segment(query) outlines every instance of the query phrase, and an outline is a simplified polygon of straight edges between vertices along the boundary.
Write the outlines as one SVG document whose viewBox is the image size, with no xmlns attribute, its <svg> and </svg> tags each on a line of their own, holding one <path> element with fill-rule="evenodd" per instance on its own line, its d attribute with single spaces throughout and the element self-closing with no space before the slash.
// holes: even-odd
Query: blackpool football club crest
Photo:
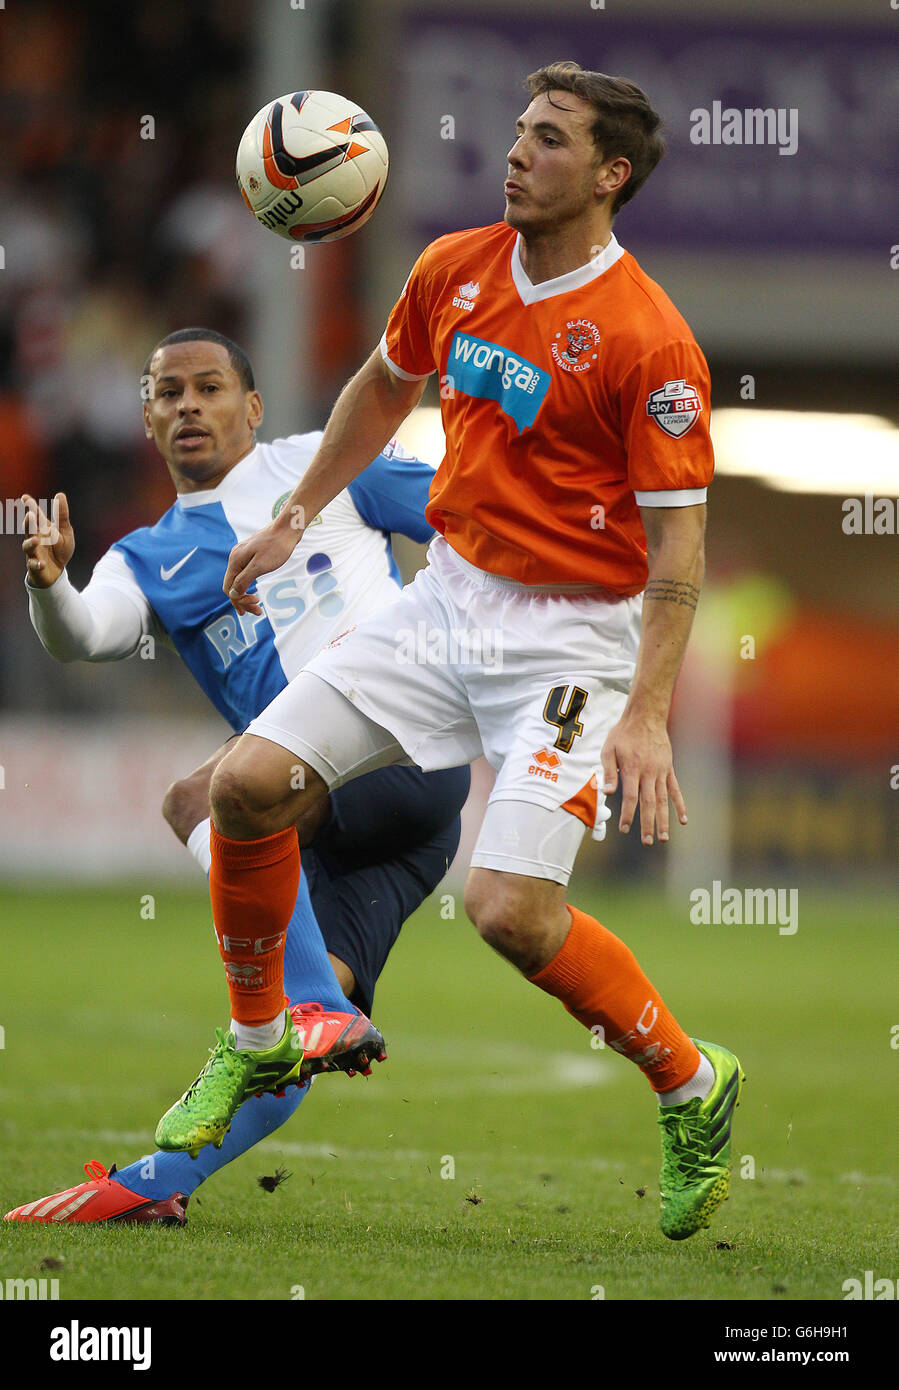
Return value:
<svg viewBox="0 0 899 1390">
<path fill-rule="evenodd" d="M 646 412 L 666 434 L 673 438 L 680 438 L 689 431 L 701 413 L 701 403 L 697 390 L 683 379 L 667 381 L 662 387 L 650 393 L 646 403 Z"/>
<path fill-rule="evenodd" d="M 552 356 L 559 367 L 568 372 L 581 373 L 589 369 L 597 359 L 597 349 L 601 340 L 600 332 L 594 323 L 588 319 L 580 318 L 566 322 L 564 332 L 557 333 L 551 347 Z"/>
</svg>

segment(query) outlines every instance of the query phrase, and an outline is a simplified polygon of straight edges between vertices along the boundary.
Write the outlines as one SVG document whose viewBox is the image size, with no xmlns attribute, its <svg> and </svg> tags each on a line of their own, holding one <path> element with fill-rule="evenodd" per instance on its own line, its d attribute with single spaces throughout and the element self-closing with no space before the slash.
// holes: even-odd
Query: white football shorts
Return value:
<svg viewBox="0 0 899 1390">
<path fill-rule="evenodd" d="M 568 592 L 522 584 L 476 569 L 439 537 L 430 544 L 427 567 L 382 610 L 340 636 L 313 659 L 246 730 L 282 746 L 313 767 L 332 790 L 360 774 L 394 762 L 416 763 L 426 771 L 471 762 L 483 753 L 497 774 L 471 864 L 566 883 L 586 827 L 601 840 L 609 814 L 602 792 L 601 751 L 607 735 L 623 711 L 635 667 L 640 635 L 642 597 L 623 598 L 595 588 Z"/>
</svg>

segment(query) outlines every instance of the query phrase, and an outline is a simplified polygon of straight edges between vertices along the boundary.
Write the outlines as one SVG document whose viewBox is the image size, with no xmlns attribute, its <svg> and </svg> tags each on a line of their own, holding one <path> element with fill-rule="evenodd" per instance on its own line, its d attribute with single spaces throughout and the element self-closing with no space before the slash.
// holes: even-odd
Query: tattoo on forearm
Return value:
<svg viewBox="0 0 899 1390">
<path fill-rule="evenodd" d="M 700 589 L 689 582 L 667 579 L 659 579 L 648 582 L 644 592 L 644 598 L 669 601 L 696 610 Z"/>
</svg>

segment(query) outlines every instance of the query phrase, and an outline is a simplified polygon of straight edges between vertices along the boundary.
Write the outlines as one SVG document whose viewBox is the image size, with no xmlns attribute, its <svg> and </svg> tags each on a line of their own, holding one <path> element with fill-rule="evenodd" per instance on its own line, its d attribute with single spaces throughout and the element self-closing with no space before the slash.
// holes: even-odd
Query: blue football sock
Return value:
<svg viewBox="0 0 899 1390">
<path fill-rule="evenodd" d="M 160 1200 L 179 1190 L 188 1196 L 207 1178 L 285 1123 L 308 1092 L 308 1086 L 300 1090 L 292 1086 L 281 1100 L 270 1094 L 248 1099 L 237 1111 L 220 1150 L 206 1144 L 195 1161 L 185 1153 L 156 1152 L 141 1158 L 115 1174 L 115 1178 L 131 1191 L 152 1200 Z M 284 968 L 285 992 L 292 1003 L 317 1001 L 327 1009 L 356 1012 L 341 990 L 332 966 L 312 908 L 305 873 L 301 873 L 298 896 L 286 934 Z"/>
<path fill-rule="evenodd" d="M 211 1175 L 279 1128 L 294 1112 L 310 1090 L 308 1085 L 301 1090 L 291 1086 L 281 1100 L 269 1093 L 245 1101 L 235 1115 L 220 1150 L 209 1144 L 205 1145 L 195 1161 L 188 1154 L 157 1151 L 138 1160 L 114 1174 L 114 1180 L 120 1182 L 130 1191 L 149 1200 L 161 1200 L 176 1192 L 182 1192 L 189 1196 Z"/>
<path fill-rule="evenodd" d="M 337 980 L 312 906 L 305 872 L 301 872 L 298 896 L 286 934 L 284 964 L 284 980 L 285 992 L 292 1003 L 316 1001 L 326 1009 L 355 1013 L 354 1008 L 346 999 Z"/>
</svg>

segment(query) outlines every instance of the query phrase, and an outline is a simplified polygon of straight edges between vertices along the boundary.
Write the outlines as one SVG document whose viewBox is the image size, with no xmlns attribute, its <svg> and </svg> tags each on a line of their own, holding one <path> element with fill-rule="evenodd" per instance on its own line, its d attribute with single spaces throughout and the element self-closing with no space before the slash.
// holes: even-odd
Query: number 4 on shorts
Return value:
<svg viewBox="0 0 899 1390">
<path fill-rule="evenodd" d="M 566 685 L 560 685 L 553 688 L 548 695 L 543 714 L 544 720 L 558 730 L 554 746 L 564 752 L 570 752 L 575 738 L 583 733 L 583 726 L 579 718 L 585 706 L 589 693 L 576 686 L 570 688 Z"/>
</svg>

